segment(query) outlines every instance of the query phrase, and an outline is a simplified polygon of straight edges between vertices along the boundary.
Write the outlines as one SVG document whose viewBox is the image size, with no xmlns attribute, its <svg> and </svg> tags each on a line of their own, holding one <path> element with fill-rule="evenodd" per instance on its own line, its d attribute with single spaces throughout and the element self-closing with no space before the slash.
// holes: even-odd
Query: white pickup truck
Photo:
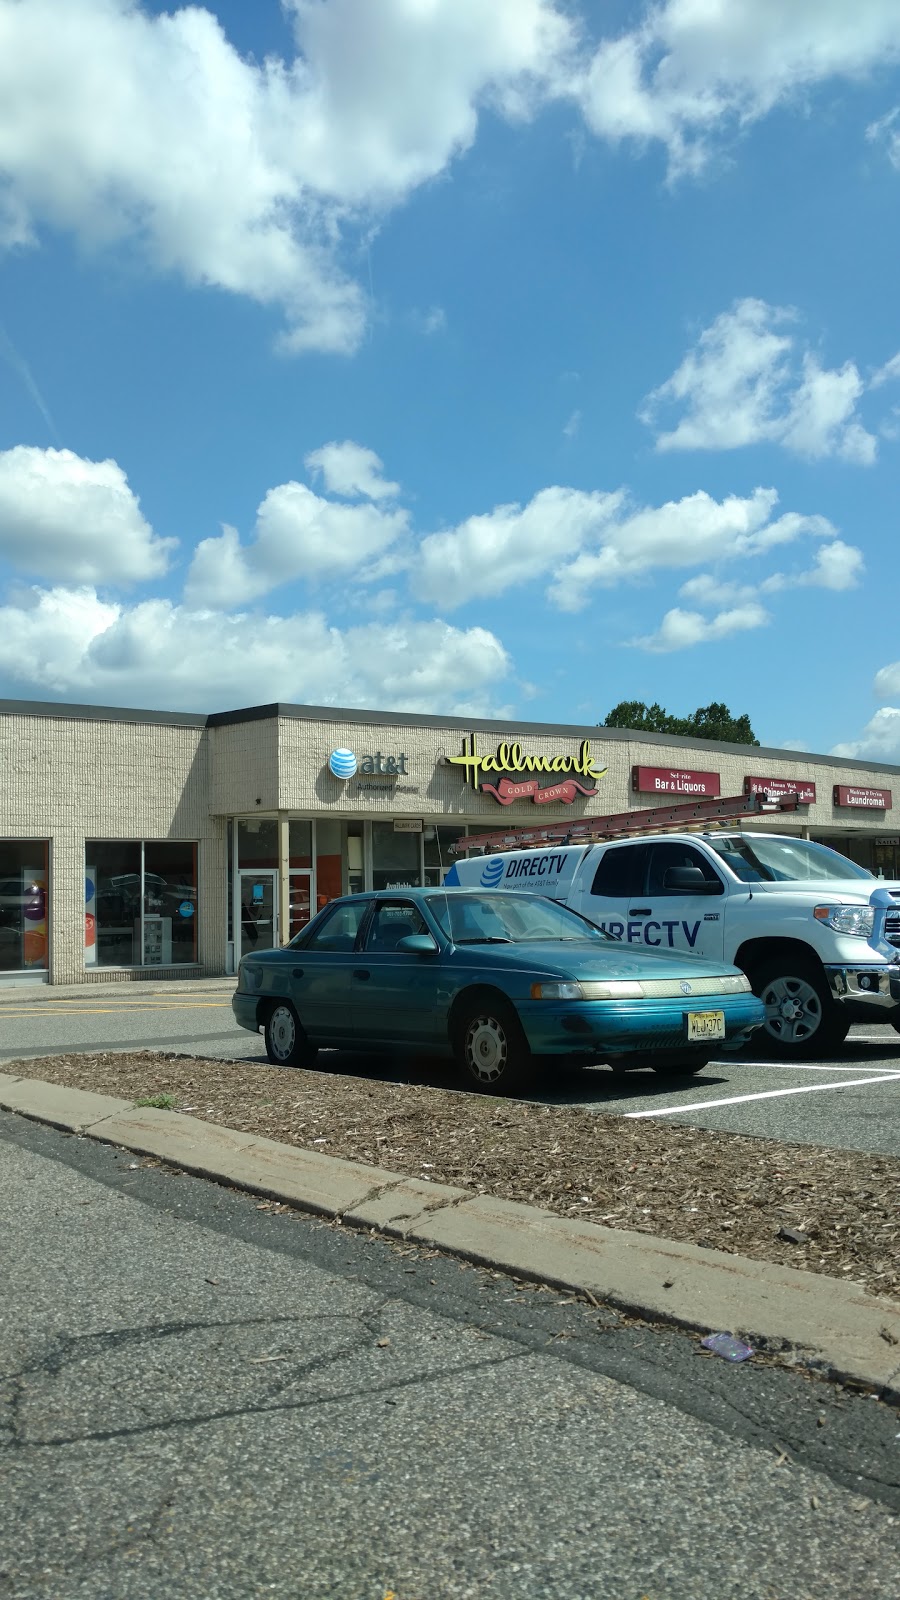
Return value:
<svg viewBox="0 0 900 1600">
<path fill-rule="evenodd" d="M 786 1056 L 810 1056 L 839 1046 L 853 1022 L 891 1024 L 900 1032 L 900 882 L 881 880 L 826 846 L 792 836 L 750 831 L 642 835 L 625 840 L 583 845 L 547 845 L 460 860 L 448 870 L 445 883 L 545 894 L 575 910 L 616 939 L 654 949 L 671 949 L 729 961 L 743 970 L 765 1004 L 767 1041 Z"/>
</svg>

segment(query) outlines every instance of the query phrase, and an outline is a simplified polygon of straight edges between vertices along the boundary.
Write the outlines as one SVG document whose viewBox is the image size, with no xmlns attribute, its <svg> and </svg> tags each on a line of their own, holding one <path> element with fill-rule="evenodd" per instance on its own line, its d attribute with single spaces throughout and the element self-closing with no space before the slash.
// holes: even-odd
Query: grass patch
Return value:
<svg viewBox="0 0 900 1600">
<path fill-rule="evenodd" d="M 140 1097 L 134 1103 L 135 1108 L 147 1107 L 166 1110 L 174 1110 L 178 1098 L 172 1093 L 160 1093 L 155 1095 Z"/>
</svg>

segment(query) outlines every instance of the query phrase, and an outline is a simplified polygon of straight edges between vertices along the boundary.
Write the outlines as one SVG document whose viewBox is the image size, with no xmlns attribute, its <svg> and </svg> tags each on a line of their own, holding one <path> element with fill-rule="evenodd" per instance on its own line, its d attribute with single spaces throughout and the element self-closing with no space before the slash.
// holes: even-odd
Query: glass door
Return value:
<svg viewBox="0 0 900 1600">
<path fill-rule="evenodd" d="M 292 939 L 310 921 L 312 913 L 312 871 L 299 871 L 291 870 L 289 878 L 289 906 L 290 924 L 287 939 Z"/>
<path fill-rule="evenodd" d="M 259 870 L 245 869 L 238 872 L 240 932 L 240 957 L 256 951 L 276 948 L 278 944 L 277 891 L 277 872 L 270 870 Z"/>
</svg>

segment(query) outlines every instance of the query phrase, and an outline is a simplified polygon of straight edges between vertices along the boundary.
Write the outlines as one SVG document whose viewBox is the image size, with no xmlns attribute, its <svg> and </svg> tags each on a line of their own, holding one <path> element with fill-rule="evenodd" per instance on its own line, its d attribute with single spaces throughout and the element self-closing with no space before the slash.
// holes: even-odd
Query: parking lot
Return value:
<svg viewBox="0 0 900 1600">
<path fill-rule="evenodd" d="M 900 1036 L 892 1028 L 855 1027 L 836 1057 L 795 1064 L 781 1062 L 758 1046 L 740 1056 L 722 1056 L 693 1079 L 667 1079 L 648 1071 L 615 1074 L 605 1067 L 577 1068 L 563 1064 L 549 1073 L 540 1097 L 550 1103 L 573 1105 L 635 1119 L 666 1118 L 710 1128 L 790 1141 L 900 1155 Z M 235 1027 L 230 1010 L 231 983 L 215 981 L 149 994 L 118 988 L 64 996 L 29 996 L 24 990 L 4 996 L 0 1009 L 0 1062 L 72 1051 L 155 1049 L 230 1059 L 266 1061 L 263 1041 Z M 447 1063 L 330 1052 L 321 1056 L 329 1071 L 401 1081 L 413 1078 L 459 1093 L 460 1080 Z"/>
</svg>

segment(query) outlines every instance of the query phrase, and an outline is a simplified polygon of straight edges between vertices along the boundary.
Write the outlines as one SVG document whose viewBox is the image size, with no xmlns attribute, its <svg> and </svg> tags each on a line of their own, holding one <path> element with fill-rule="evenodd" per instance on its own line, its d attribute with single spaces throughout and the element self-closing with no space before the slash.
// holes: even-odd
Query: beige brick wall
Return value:
<svg viewBox="0 0 900 1600">
<path fill-rule="evenodd" d="M 124 974 L 83 966 L 85 840 L 191 840 L 199 845 L 199 891 L 198 946 L 201 969 L 208 974 L 224 970 L 225 901 L 225 822 L 209 815 L 208 736 L 204 728 L 0 714 L 0 771 L 5 775 L 0 798 L 0 837 L 50 840 L 52 886 L 50 940 L 50 976 L 53 983 L 120 981 Z M 134 976 L 160 976 L 160 969 L 154 967 Z"/>
<path fill-rule="evenodd" d="M 742 794 L 745 776 L 782 777 L 816 782 L 817 802 L 784 822 L 784 826 L 837 827 L 844 831 L 900 831 L 900 767 L 890 772 L 811 762 L 793 753 L 759 755 L 738 749 L 726 753 L 702 744 L 681 747 L 630 738 L 611 739 L 598 729 L 585 729 L 596 764 L 607 768 L 594 799 L 536 805 L 527 799 L 502 808 L 492 797 L 476 792 L 467 782 L 462 768 L 442 764 L 442 757 L 462 752 L 463 731 L 447 727 L 402 727 L 280 718 L 278 724 L 278 808 L 347 816 L 444 816 L 449 820 L 459 818 L 485 826 L 529 825 L 565 817 L 588 816 L 674 803 L 676 798 L 633 793 L 631 786 L 633 765 L 720 772 L 722 796 Z M 344 784 L 332 776 L 326 765 L 332 749 L 346 745 L 361 759 L 364 754 L 406 755 L 409 775 L 393 782 L 357 776 Z M 520 742 L 525 753 L 537 755 L 576 754 L 580 733 L 531 734 L 500 726 L 477 734 L 479 753 L 494 753 L 501 742 Z M 891 789 L 894 805 L 888 813 L 839 809 L 832 805 L 833 784 Z M 542 786 L 555 780 L 540 774 Z"/>
</svg>

